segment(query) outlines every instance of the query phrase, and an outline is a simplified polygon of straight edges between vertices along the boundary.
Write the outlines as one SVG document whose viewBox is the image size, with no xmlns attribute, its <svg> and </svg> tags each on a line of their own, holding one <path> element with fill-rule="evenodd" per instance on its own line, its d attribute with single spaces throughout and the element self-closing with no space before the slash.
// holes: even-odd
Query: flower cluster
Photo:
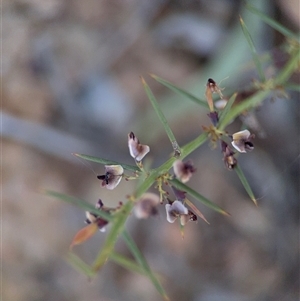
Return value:
<svg viewBox="0 0 300 301">
<path fill-rule="evenodd" d="M 162 200 L 159 195 L 154 193 L 146 192 L 137 200 L 135 200 L 134 213 L 138 219 L 146 219 L 159 213 L 158 206 L 162 204 L 165 200 L 168 203 L 165 205 L 166 213 L 166 218 L 168 222 L 173 223 L 178 218 L 182 227 L 189 221 L 197 221 L 197 217 L 196 214 L 186 207 L 184 203 L 188 200 L 185 197 L 185 192 L 172 187 L 176 199 L 172 201 L 168 198 L 164 197 Z M 86 219 L 85 221 L 88 225 L 76 234 L 70 247 L 72 247 L 85 241 L 95 234 L 97 229 L 104 233 L 109 222 L 109 219 L 104 218 L 100 215 L 100 211 L 104 212 L 110 216 L 117 212 L 122 204 L 114 208 L 105 207 L 101 199 L 100 198 L 95 207 L 99 211 L 99 215 L 94 212 L 86 211 Z M 96 177 L 101 181 L 101 186 L 106 188 L 109 190 L 116 188 L 123 178 L 127 179 L 135 179 L 136 177 L 130 177 L 124 174 L 124 168 L 120 165 L 105 165 L 105 173 Z M 141 144 L 133 132 L 128 133 L 128 146 L 130 154 L 134 159 L 140 172 L 143 172 L 142 160 L 150 150 L 150 146 Z M 180 160 L 176 160 L 173 165 L 174 175 L 167 176 L 166 179 L 177 179 L 185 184 L 196 170 L 191 161 L 183 162 Z"/>
<path fill-rule="evenodd" d="M 145 192 L 138 200 L 133 196 L 130 197 L 130 201 L 134 202 L 134 207 L 133 212 L 138 219 L 146 219 L 159 213 L 158 206 L 165 203 L 166 220 L 170 223 L 174 223 L 177 219 L 182 227 L 186 225 L 188 221 L 197 221 L 197 216 L 207 222 L 203 215 L 196 206 L 187 199 L 186 192 L 190 190 L 185 185 L 196 171 L 196 169 L 190 160 L 184 162 L 179 159 L 173 160 L 173 175 L 168 172 L 160 174 L 156 179 L 157 184 L 156 188 L 159 193 Z M 205 95 L 208 103 L 209 111 L 208 116 L 212 124 L 208 127 L 202 127 L 208 134 L 214 146 L 216 146 L 219 140 L 224 163 L 228 170 L 232 170 L 237 166 L 237 160 L 234 149 L 241 153 L 245 153 L 254 149 L 252 140 L 255 136 L 247 130 L 240 131 L 231 135 L 218 128 L 219 120 L 219 114 L 222 109 L 226 108 L 227 102 L 224 98 L 220 89 L 214 80 L 210 78 L 206 85 L 206 91 Z M 141 144 L 135 133 L 131 132 L 128 135 L 128 142 L 129 154 L 134 160 L 137 166 L 135 176 L 129 176 L 124 174 L 124 170 L 129 166 L 115 164 L 105 165 L 105 173 L 96 177 L 101 181 L 101 186 L 111 190 L 115 189 L 124 177 L 127 180 L 138 178 L 140 176 L 146 178 L 150 175 L 144 170 L 142 161 L 146 155 L 151 151 L 149 145 Z M 121 204 L 115 208 L 109 208 L 104 206 L 103 202 L 99 200 L 96 205 L 96 210 L 99 210 L 99 215 L 94 212 L 86 212 L 86 222 L 88 226 L 78 232 L 73 241 L 71 246 L 81 243 L 94 234 L 97 229 L 104 232 L 109 222 L 110 218 L 104 218 L 100 211 L 104 212 L 110 216 L 114 215 L 120 208 Z M 212 94 L 217 93 L 223 102 L 222 106 L 215 107 Z M 174 195 L 173 200 L 170 196 L 170 188 Z M 136 170 L 131 168 L 128 170 Z M 179 157 L 174 155 L 175 158 Z"/>
<path fill-rule="evenodd" d="M 223 159 L 224 163 L 228 170 L 233 170 L 237 164 L 237 160 L 234 151 L 229 144 L 225 139 L 226 137 L 230 139 L 231 144 L 237 151 L 241 153 L 245 153 L 250 151 L 254 149 L 254 146 L 251 140 L 255 137 L 254 134 L 252 134 L 247 130 L 240 131 L 231 135 L 227 134 L 226 132 L 222 132 L 217 129 L 217 127 L 219 120 L 219 112 L 214 110 L 215 105 L 212 98 L 212 93 L 217 93 L 222 100 L 216 101 L 216 108 L 220 110 L 224 109 L 227 104 L 227 100 L 223 96 L 221 90 L 218 86 L 215 81 L 210 78 L 206 85 L 206 91 L 205 95 L 209 106 L 210 112 L 208 115 L 212 123 L 212 126 L 203 128 L 209 135 L 211 137 L 211 141 L 214 147 L 217 140 L 220 140 L 220 145 L 221 151 L 223 155 Z"/>
</svg>

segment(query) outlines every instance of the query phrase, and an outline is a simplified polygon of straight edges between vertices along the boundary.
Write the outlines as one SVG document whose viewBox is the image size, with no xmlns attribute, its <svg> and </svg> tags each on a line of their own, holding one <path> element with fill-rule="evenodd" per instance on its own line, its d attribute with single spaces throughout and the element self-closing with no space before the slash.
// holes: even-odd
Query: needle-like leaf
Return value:
<svg viewBox="0 0 300 301">
<path fill-rule="evenodd" d="M 88 278 L 93 278 L 96 274 L 92 267 L 87 264 L 75 254 L 73 252 L 69 252 L 66 258 L 68 263 L 74 267 L 75 269 L 81 273 L 85 274 Z"/>
<path fill-rule="evenodd" d="M 110 221 L 114 218 L 112 216 L 105 212 L 95 208 L 95 206 L 93 206 L 85 201 L 78 198 L 77 198 L 60 193 L 48 190 L 45 190 L 44 193 L 46 195 L 54 197 L 68 203 L 70 203 L 92 213 L 96 214 L 102 218 L 108 221 Z"/>
<path fill-rule="evenodd" d="M 241 182 L 251 199 L 257 207 L 257 201 L 251 188 L 242 170 L 239 165 L 240 164 L 237 164 L 234 169 L 236 172 Z"/>
<path fill-rule="evenodd" d="M 221 130 L 223 130 L 225 126 L 225 123 L 224 125 L 223 121 L 227 115 L 229 113 L 232 106 L 236 98 L 237 94 L 238 93 L 234 93 L 230 98 L 226 104 L 226 105 L 219 115 L 218 129 Z"/>
<path fill-rule="evenodd" d="M 253 40 L 247 27 L 243 19 L 240 16 L 240 23 L 245 37 L 249 45 L 252 55 L 253 60 L 255 65 L 256 66 L 259 77 L 261 83 L 265 82 L 265 77 L 262 66 L 260 62 L 260 59 L 255 48 Z"/>
<path fill-rule="evenodd" d="M 122 236 L 126 244 L 139 264 L 151 281 L 157 290 L 163 298 L 163 299 L 167 301 L 170 300 L 162 286 L 157 278 L 150 268 L 146 260 L 143 255 L 138 248 L 133 239 L 132 239 L 127 231 L 124 231 Z"/>
<path fill-rule="evenodd" d="M 118 264 L 124 268 L 133 272 L 135 272 L 143 275 L 147 274 L 145 272 L 137 263 L 130 259 L 114 251 L 109 255 L 109 259 L 114 262 Z"/>
<path fill-rule="evenodd" d="M 208 109 L 208 105 L 206 101 L 198 98 L 187 91 L 178 87 L 171 83 L 153 74 L 150 74 L 150 76 L 158 82 L 160 83 L 171 90 L 180 95 L 183 96 L 197 104 L 198 104 Z"/>
<path fill-rule="evenodd" d="M 180 148 L 172 131 L 162 111 L 159 106 L 157 101 L 150 88 L 146 82 L 143 78 L 141 78 L 142 82 L 143 85 L 147 95 L 157 115 L 162 124 L 171 143 L 173 148 L 175 157 L 179 157 L 181 153 L 181 152 Z"/>
<path fill-rule="evenodd" d="M 295 40 L 299 41 L 299 35 L 298 35 L 294 33 L 272 18 L 262 12 L 253 6 L 248 3 L 246 3 L 246 8 L 250 11 L 255 14 L 262 20 L 273 28 L 281 33 L 287 38 L 295 39 Z"/>
<path fill-rule="evenodd" d="M 220 207 L 203 196 L 202 195 L 183 183 L 176 179 L 174 179 L 170 181 L 172 185 L 174 185 L 176 188 L 186 192 L 197 200 L 204 204 L 206 206 L 224 215 L 230 216 L 229 215 L 231 214 L 228 213 Z"/>
<path fill-rule="evenodd" d="M 106 165 L 121 165 L 125 170 L 134 171 L 132 172 L 139 171 L 141 170 L 136 166 L 129 165 L 125 164 L 115 161 L 105 159 L 91 156 L 82 154 L 74 153 L 73 154 L 74 156 L 90 161 Z"/>
</svg>

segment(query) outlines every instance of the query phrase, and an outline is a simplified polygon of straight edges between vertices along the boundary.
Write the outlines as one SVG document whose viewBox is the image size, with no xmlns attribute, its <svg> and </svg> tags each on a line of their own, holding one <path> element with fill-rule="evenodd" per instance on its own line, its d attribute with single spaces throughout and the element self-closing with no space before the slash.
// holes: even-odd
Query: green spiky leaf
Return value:
<svg viewBox="0 0 300 301">
<path fill-rule="evenodd" d="M 74 153 L 72 154 L 75 156 L 84 159 L 88 161 L 99 163 L 105 165 L 120 165 L 126 170 L 134 172 L 139 171 L 141 170 L 136 166 L 129 165 L 115 161 L 105 159 L 92 156 L 82 154 Z"/>
<path fill-rule="evenodd" d="M 247 27 L 243 19 L 240 16 L 240 23 L 245 37 L 249 45 L 252 55 L 253 60 L 257 70 L 259 76 L 260 82 L 265 82 L 265 77 L 262 66 L 260 62 L 260 59 L 257 53 L 253 40 Z"/>
<path fill-rule="evenodd" d="M 150 74 L 151 77 L 163 85 L 181 96 L 183 96 L 188 99 L 194 102 L 195 103 L 200 105 L 208 109 L 208 105 L 206 101 L 196 97 L 189 92 L 185 90 L 180 88 L 169 82 L 153 74 Z"/>
<path fill-rule="evenodd" d="M 127 231 L 124 231 L 122 236 L 126 244 L 132 253 L 138 263 L 145 273 L 149 278 L 157 290 L 163 298 L 163 299 L 167 301 L 170 300 L 166 293 L 157 277 L 155 275 L 150 268 L 146 260 L 143 255 L 138 248 L 133 239 L 132 239 Z"/>
<path fill-rule="evenodd" d="M 183 183 L 176 179 L 174 179 L 170 181 L 172 185 L 178 189 L 179 189 L 186 192 L 200 202 L 206 206 L 224 215 L 231 215 L 214 203 L 203 196 L 202 195 Z"/>
<path fill-rule="evenodd" d="M 249 196 L 256 206 L 257 206 L 257 201 L 251 188 L 239 164 L 237 164 L 234 169 L 238 176 L 241 182 Z"/>
<path fill-rule="evenodd" d="M 165 116 L 159 106 L 157 101 L 150 88 L 146 82 L 143 78 L 141 78 L 142 82 L 143 85 L 147 95 L 157 115 L 162 124 L 175 152 L 175 156 L 179 157 L 181 153 L 180 148 L 172 131 L 165 117 Z"/>
</svg>

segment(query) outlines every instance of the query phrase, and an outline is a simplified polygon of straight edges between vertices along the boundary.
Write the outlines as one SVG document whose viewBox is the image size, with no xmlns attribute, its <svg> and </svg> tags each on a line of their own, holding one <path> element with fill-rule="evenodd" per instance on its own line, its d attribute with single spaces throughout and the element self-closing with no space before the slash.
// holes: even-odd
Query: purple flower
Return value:
<svg viewBox="0 0 300 301">
<path fill-rule="evenodd" d="M 167 204 L 165 205 L 167 217 L 167 221 L 170 223 L 174 223 L 177 218 L 183 215 L 188 215 L 188 210 L 180 201 L 176 200 L 171 204 Z"/>
<path fill-rule="evenodd" d="M 102 186 L 105 187 L 110 190 L 114 189 L 120 182 L 122 178 L 123 174 L 124 171 L 122 166 L 120 165 L 105 165 L 105 171 L 106 171 L 105 175 L 98 175 L 97 178 L 101 180 L 102 180 Z"/>
<path fill-rule="evenodd" d="M 165 205 L 167 217 L 167 221 L 170 223 L 174 223 L 177 218 L 180 218 L 180 223 L 183 227 L 188 221 L 197 221 L 197 216 L 191 211 L 186 208 L 183 204 L 183 203 L 177 200 L 176 200 L 171 204 L 167 204 Z"/>
<path fill-rule="evenodd" d="M 188 161 L 184 163 L 180 160 L 176 160 L 173 164 L 173 168 L 175 176 L 183 183 L 184 183 L 188 182 L 192 175 L 196 170 L 193 165 L 191 161 Z"/>
<path fill-rule="evenodd" d="M 252 134 L 247 130 L 243 130 L 233 134 L 232 137 L 233 141 L 231 143 L 235 149 L 242 153 L 245 153 L 254 149 L 254 146 L 252 142 L 251 141 L 252 138 L 254 138 L 254 135 Z"/>
<path fill-rule="evenodd" d="M 105 232 L 106 230 L 105 226 L 108 224 L 108 221 L 97 215 L 93 213 L 86 211 L 86 219 L 85 221 L 87 224 L 96 223 L 98 227 L 101 232 Z M 100 198 L 95 207 L 97 209 L 107 211 L 104 207 L 103 203 L 101 199 Z"/>
</svg>

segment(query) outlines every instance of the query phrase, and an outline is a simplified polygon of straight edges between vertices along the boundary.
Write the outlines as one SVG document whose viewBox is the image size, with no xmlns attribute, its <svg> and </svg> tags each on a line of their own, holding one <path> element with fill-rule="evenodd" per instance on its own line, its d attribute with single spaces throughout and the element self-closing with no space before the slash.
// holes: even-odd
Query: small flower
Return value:
<svg viewBox="0 0 300 301">
<path fill-rule="evenodd" d="M 231 170 L 235 167 L 237 163 L 237 159 L 234 156 L 235 153 L 230 149 L 227 143 L 222 140 L 221 144 L 221 148 L 223 153 L 223 160 L 227 169 Z"/>
<path fill-rule="evenodd" d="M 187 216 L 188 214 L 188 210 L 182 203 L 182 202 L 176 200 L 171 204 L 167 204 L 165 205 L 167 217 L 167 221 L 170 223 L 174 223 L 175 220 L 179 217 L 184 216 L 182 215 Z"/>
<path fill-rule="evenodd" d="M 101 180 L 102 180 L 102 186 L 105 187 L 110 190 L 114 189 L 120 182 L 122 178 L 123 174 L 124 171 L 122 166 L 120 165 L 105 165 L 105 171 L 106 171 L 105 175 L 98 175 L 97 178 Z"/>
<path fill-rule="evenodd" d="M 93 223 L 97 224 L 98 228 L 101 232 L 105 232 L 106 228 L 105 227 L 108 223 L 108 221 L 99 216 L 94 213 L 93 213 L 86 211 L 86 218 L 85 222 L 88 224 L 93 224 Z M 96 204 L 95 208 L 101 210 L 106 211 L 110 211 L 106 208 L 105 208 L 101 199 L 99 199 L 99 200 Z"/>
<path fill-rule="evenodd" d="M 244 130 L 233 134 L 232 137 L 233 141 L 231 142 L 234 148 L 240 152 L 243 153 L 245 153 L 254 149 L 254 146 L 252 142 L 251 141 L 252 138 L 254 138 L 254 135 L 252 134 L 247 130 Z"/>
<path fill-rule="evenodd" d="M 137 218 L 141 219 L 145 219 L 158 213 L 157 207 L 160 202 L 160 200 L 159 196 L 153 193 L 145 193 L 135 205 L 134 212 Z"/>
<path fill-rule="evenodd" d="M 176 160 L 173 164 L 173 168 L 175 175 L 182 183 L 186 183 L 190 179 L 192 175 L 196 170 L 193 165 L 191 161 L 188 161 L 184 163 L 180 160 Z"/>
<path fill-rule="evenodd" d="M 130 155 L 138 162 L 142 160 L 146 154 L 150 151 L 150 147 L 147 145 L 141 145 L 138 139 L 134 134 L 135 133 L 131 132 L 128 134 L 128 144 Z"/>
</svg>

